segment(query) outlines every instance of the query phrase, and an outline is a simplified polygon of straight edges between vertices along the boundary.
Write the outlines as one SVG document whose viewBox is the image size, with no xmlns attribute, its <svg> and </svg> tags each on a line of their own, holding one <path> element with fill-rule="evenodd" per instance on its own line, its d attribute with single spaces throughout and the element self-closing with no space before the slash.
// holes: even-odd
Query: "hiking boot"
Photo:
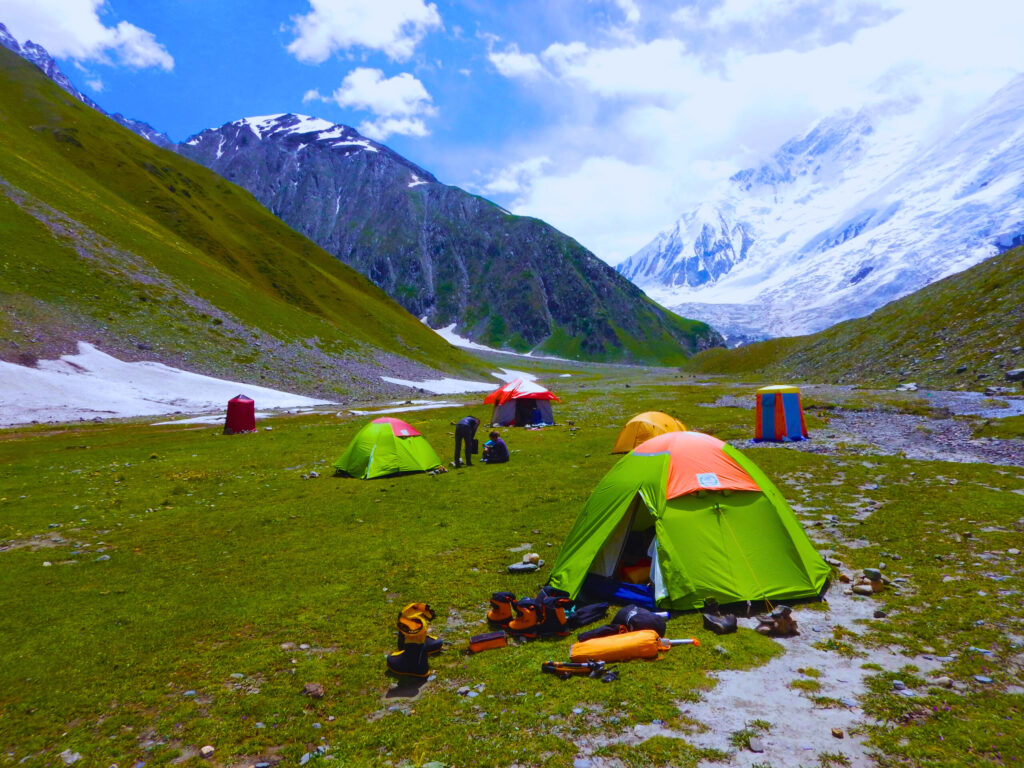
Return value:
<svg viewBox="0 0 1024 768">
<path fill-rule="evenodd" d="M 429 673 L 426 642 L 428 638 L 426 621 L 418 616 L 407 617 L 400 615 L 397 623 L 399 634 L 399 650 L 388 654 L 386 661 L 388 670 L 397 675 L 420 677 L 426 677 Z"/>
<path fill-rule="evenodd" d="M 426 603 L 410 603 L 401 610 L 399 614 L 399 618 L 420 618 L 425 622 L 429 622 L 436 618 L 436 615 L 432 608 Z"/>
<path fill-rule="evenodd" d="M 388 654 L 386 661 L 388 670 L 395 675 L 423 678 L 429 676 L 429 667 L 424 644 L 410 645 L 405 648 Z"/>
<path fill-rule="evenodd" d="M 542 619 L 543 607 L 531 598 L 525 598 L 511 604 L 517 615 L 509 622 L 508 629 L 513 635 L 534 639 L 538 636 L 538 626 Z"/>
<path fill-rule="evenodd" d="M 510 592 L 497 592 L 492 594 L 490 601 L 491 607 L 487 613 L 487 620 L 493 624 L 505 626 L 511 621 L 513 614 L 512 606 L 515 601 L 515 595 Z"/>
<path fill-rule="evenodd" d="M 729 615 L 723 616 L 706 613 L 702 615 L 704 629 L 711 631 L 719 635 L 729 634 L 737 631 L 737 621 L 735 616 Z"/>
<path fill-rule="evenodd" d="M 400 651 L 416 645 L 423 645 L 427 655 L 437 655 L 443 648 L 443 640 L 428 634 L 427 620 L 435 618 L 435 612 L 426 603 L 412 603 L 403 608 L 399 615 L 397 624 L 398 632 L 398 647 Z"/>
</svg>

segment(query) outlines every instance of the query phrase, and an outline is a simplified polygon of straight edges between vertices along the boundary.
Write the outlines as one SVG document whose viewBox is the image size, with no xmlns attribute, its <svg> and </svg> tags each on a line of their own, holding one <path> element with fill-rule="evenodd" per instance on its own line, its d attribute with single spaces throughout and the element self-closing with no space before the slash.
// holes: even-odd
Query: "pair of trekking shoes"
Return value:
<svg viewBox="0 0 1024 768">
<path fill-rule="evenodd" d="M 514 636 L 535 639 L 539 637 L 566 636 L 571 633 L 570 620 L 575 609 L 574 603 L 568 592 L 545 585 L 541 590 L 537 598 L 525 598 L 517 600 L 512 592 L 497 592 L 492 594 L 487 619 L 491 624 L 501 627 Z"/>
<path fill-rule="evenodd" d="M 443 640 L 429 634 L 429 622 L 435 618 L 435 612 L 426 603 L 410 603 L 399 612 L 397 623 L 398 637 L 398 650 L 388 654 L 386 661 L 388 670 L 395 675 L 424 678 L 429 675 L 428 657 L 440 653 L 443 647 Z"/>
</svg>

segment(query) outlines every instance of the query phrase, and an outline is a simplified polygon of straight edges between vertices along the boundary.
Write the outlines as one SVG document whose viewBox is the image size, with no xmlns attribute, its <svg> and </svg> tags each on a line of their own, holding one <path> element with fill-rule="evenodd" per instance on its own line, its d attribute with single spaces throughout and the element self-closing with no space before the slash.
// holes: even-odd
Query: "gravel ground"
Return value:
<svg viewBox="0 0 1024 768">
<path fill-rule="evenodd" d="M 933 417 L 874 410 L 854 410 L 841 407 L 827 412 L 827 428 L 814 430 L 809 441 L 786 444 L 786 447 L 821 454 L 849 453 L 853 451 L 883 455 L 904 455 L 909 459 L 1024 466 L 1024 440 L 974 439 L 970 421 L 952 417 L 969 415 L 992 419 L 1024 414 L 1024 396 L 1003 396 L 996 399 L 1008 405 L 1002 408 L 993 407 L 993 399 L 974 392 L 925 391 L 912 393 L 913 397 L 926 400 L 935 410 L 948 412 L 949 416 Z M 805 387 L 806 393 L 818 399 L 840 403 L 849 397 L 894 394 L 890 391 L 853 390 L 847 387 L 822 387 Z M 712 407 L 735 407 L 754 409 L 753 400 L 748 397 L 723 396 Z M 772 443 L 751 443 L 742 447 L 772 448 L 781 445 Z"/>
</svg>

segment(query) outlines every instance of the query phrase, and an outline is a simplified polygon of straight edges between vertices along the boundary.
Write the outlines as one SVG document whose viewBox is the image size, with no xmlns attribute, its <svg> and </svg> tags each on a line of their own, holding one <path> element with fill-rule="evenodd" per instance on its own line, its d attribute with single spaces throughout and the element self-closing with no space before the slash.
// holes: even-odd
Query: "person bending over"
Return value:
<svg viewBox="0 0 1024 768">
<path fill-rule="evenodd" d="M 480 422 L 478 419 L 472 416 L 467 416 L 458 422 L 455 427 L 455 451 L 454 466 L 459 467 L 462 463 L 460 457 L 463 444 L 465 448 L 466 466 L 472 466 L 471 458 L 473 446 L 473 442 L 475 434 Z"/>
</svg>

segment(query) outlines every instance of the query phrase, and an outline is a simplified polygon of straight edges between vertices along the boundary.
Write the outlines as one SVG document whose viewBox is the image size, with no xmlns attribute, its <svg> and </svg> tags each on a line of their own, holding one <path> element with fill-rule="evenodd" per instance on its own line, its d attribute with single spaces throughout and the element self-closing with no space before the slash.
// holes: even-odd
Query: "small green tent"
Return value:
<svg viewBox="0 0 1024 768">
<path fill-rule="evenodd" d="M 404 421 L 395 418 L 381 417 L 364 426 L 353 438 L 343 455 L 333 464 L 335 468 L 353 477 L 368 479 L 405 472 L 428 471 L 441 465 L 438 456 L 423 436 L 414 428 Z"/>
<path fill-rule="evenodd" d="M 645 441 L 620 460 L 598 484 L 565 540 L 554 565 L 550 583 L 576 597 L 587 581 L 587 592 L 597 583 L 608 597 L 608 584 L 622 588 L 632 602 L 643 602 L 643 595 L 656 606 L 681 610 L 700 608 L 709 597 L 721 604 L 748 601 L 818 598 L 825 587 L 830 571 L 778 489 L 746 456 L 717 438 L 697 432 L 670 432 Z M 634 575 L 638 564 L 650 566 L 649 584 L 625 585 L 627 570 Z"/>
</svg>

